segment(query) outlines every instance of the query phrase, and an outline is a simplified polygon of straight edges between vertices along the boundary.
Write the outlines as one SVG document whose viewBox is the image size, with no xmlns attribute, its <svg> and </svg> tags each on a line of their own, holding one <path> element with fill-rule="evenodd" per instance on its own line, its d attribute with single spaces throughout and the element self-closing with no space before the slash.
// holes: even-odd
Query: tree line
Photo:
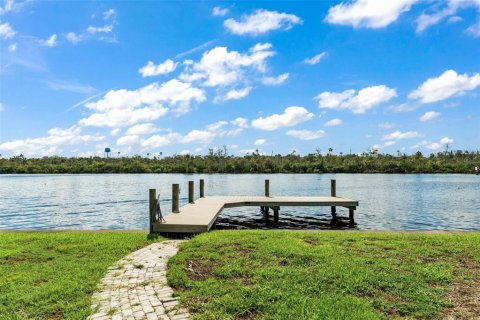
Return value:
<svg viewBox="0 0 480 320">
<path fill-rule="evenodd" d="M 176 155 L 165 157 L 142 157 L 138 155 L 131 157 L 64 157 L 54 156 L 38 158 L 27 158 L 22 155 L 9 158 L 0 158 L 0 174 L 54 174 L 71 173 L 75 174 L 86 173 L 475 173 L 475 167 L 480 167 L 480 154 L 478 150 L 474 152 L 458 150 L 435 153 L 425 156 L 420 152 L 410 155 L 403 154 L 399 152 L 395 155 L 378 153 L 376 150 L 359 154 L 321 154 L 320 151 L 302 156 L 295 153 L 284 155 L 264 155 L 257 151 L 243 156 L 229 155 L 225 148 L 215 151 L 211 149 L 207 155 Z"/>
</svg>

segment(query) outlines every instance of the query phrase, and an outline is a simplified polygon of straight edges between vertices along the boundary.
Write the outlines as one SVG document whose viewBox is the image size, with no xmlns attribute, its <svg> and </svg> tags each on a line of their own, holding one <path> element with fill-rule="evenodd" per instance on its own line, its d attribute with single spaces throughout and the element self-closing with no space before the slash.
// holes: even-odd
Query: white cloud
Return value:
<svg viewBox="0 0 480 320">
<path fill-rule="evenodd" d="M 59 147 L 63 146 L 103 140 L 104 136 L 92 135 L 87 135 L 81 134 L 81 128 L 77 126 L 66 129 L 54 128 L 48 131 L 48 135 L 44 137 L 14 140 L 0 144 L 0 150 L 4 150 L 14 155 L 22 154 L 26 156 L 38 156 L 53 155 L 58 153 L 61 151 Z"/>
<path fill-rule="evenodd" d="M 229 9 L 228 8 L 224 8 L 216 6 L 212 10 L 212 15 L 217 16 L 225 16 L 229 11 Z"/>
<path fill-rule="evenodd" d="M 391 141 L 386 141 L 384 144 L 385 147 L 388 147 L 393 145 L 397 142 L 393 140 L 389 140 Z"/>
<path fill-rule="evenodd" d="M 103 16 L 104 20 L 108 20 L 116 16 L 116 12 L 115 9 L 112 8 L 108 10 L 103 13 Z"/>
<path fill-rule="evenodd" d="M 463 21 L 463 18 L 462 18 L 458 16 L 453 16 L 449 18 L 448 21 L 450 23 L 454 23 L 458 22 Z"/>
<path fill-rule="evenodd" d="M 437 150 L 448 145 L 454 144 L 454 140 L 448 137 L 444 137 L 438 142 L 433 142 L 425 140 L 421 141 L 415 145 L 411 146 L 410 149 L 417 149 L 421 147 L 424 147 L 431 150 Z"/>
<path fill-rule="evenodd" d="M 319 108 L 324 109 L 344 110 L 346 109 L 350 110 L 354 113 L 361 114 L 372 108 L 397 96 L 396 90 L 383 85 L 378 85 L 364 88 L 358 91 L 358 93 L 352 89 L 337 93 L 338 92 L 322 92 L 313 99 L 318 99 Z"/>
<path fill-rule="evenodd" d="M 214 123 L 213 123 L 206 126 L 206 128 L 208 131 L 217 132 L 221 129 L 226 125 L 229 123 L 226 121 L 219 121 Z"/>
<path fill-rule="evenodd" d="M 425 145 L 425 147 L 432 150 L 436 150 L 441 148 L 442 146 L 442 144 L 435 142 L 431 142 L 433 143 L 429 143 Z"/>
<path fill-rule="evenodd" d="M 15 4 L 14 0 L 6 0 L 4 6 L 2 7 L 0 7 L 0 15 L 4 15 L 2 14 L 9 12 L 13 10 L 15 6 Z"/>
<path fill-rule="evenodd" d="M 178 153 L 181 155 L 188 155 L 192 153 L 187 149 L 183 149 L 185 150 L 182 150 Z"/>
<path fill-rule="evenodd" d="M 139 141 L 139 136 L 137 135 L 127 135 L 117 139 L 116 144 L 119 146 L 131 146 L 137 144 Z"/>
<path fill-rule="evenodd" d="M 102 26 L 104 27 L 99 27 L 89 26 L 87 29 L 87 33 L 91 34 L 104 33 L 108 33 L 112 32 L 114 28 L 113 24 L 109 24 L 107 25 Z"/>
<path fill-rule="evenodd" d="M 12 45 L 11 43 L 8 47 L 8 51 L 13 52 L 15 52 L 17 49 L 17 43 L 13 43 Z"/>
<path fill-rule="evenodd" d="M 110 135 L 113 136 L 117 136 L 121 131 L 122 130 L 118 128 L 114 128 L 116 129 L 112 129 L 110 132 Z"/>
<path fill-rule="evenodd" d="M 246 97 L 250 92 L 252 88 L 250 87 L 244 87 L 246 88 L 238 89 L 232 89 L 227 92 L 224 96 L 217 96 L 214 100 L 214 102 L 224 101 L 231 100 L 237 100 Z"/>
<path fill-rule="evenodd" d="M 73 32 L 68 32 L 66 36 L 67 41 L 68 41 L 73 44 L 76 44 L 84 40 L 84 36 L 83 35 L 79 35 Z"/>
<path fill-rule="evenodd" d="M 141 146 L 147 149 L 156 148 L 169 145 L 173 143 L 179 143 L 183 144 L 194 143 L 207 144 L 213 141 L 216 137 L 223 136 L 228 132 L 223 129 L 229 123 L 226 121 L 220 121 L 215 123 L 208 125 L 203 130 L 196 129 L 192 130 L 185 135 L 182 136 L 181 134 L 172 132 L 165 135 L 156 135 L 152 136 L 147 139 L 141 141 Z"/>
<path fill-rule="evenodd" d="M 423 122 L 429 121 L 435 118 L 436 118 L 441 115 L 441 113 L 433 111 L 428 111 L 419 118 L 420 121 Z"/>
<path fill-rule="evenodd" d="M 394 127 L 394 125 L 388 122 L 383 122 L 385 123 L 379 123 L 378 126 L 379 128 L 384 129 L 390 129 Z"/>
<path fill-rule="evenodd" d="M 136 125 L 132 127 L 131 127 L 127 130 L 126 135 L 137 135 L 137 136 L 141 135 L 150 134 L 158 131 L 158 129 L 151 123 L 144 123 L 142 124 Z"/>
<path fill-rule="evenodd" d="M 463 95 L 467 91 L 475 90 L 480 84 L 480 73 L 476 73 L 470 76 L 466 73 L 462 75 L 453 70 L 448 70 L 436 78 L 429 78 L 415 90 L 410 93 L 408 97 L 411 99 L 415 99 L 425 104 L 439 101 L 447 99 L 453 96 Z"/>
<path fill-rule="evenodd" d="M 147 149 L 157 148 L 159 147 L 166 146 L 174 142 L 179 140 L 181 137 L 179 134 L 175 133 L 169 133 L 169 134 L 161 136 L 160 135 L 156 135 L 152 136 L 147 139 L 141 141 L 141 146 Z"/>
<path fill-rule="evenodd" d="M 321 53 L 316 55 L 310 58 L 307 58 L 303 61 L 306 63 L 312 65 L 318 64 L 320 61 L 326 57 L 327 57 L 327 52 L 323 52 Z"/>
<path fill-rule="evenodd" d="M 326 134 L 323 130 L 314 131 L 306 130 L 288 130 L 286 134 L 302 140 L 313 140 L 321 138 Z"/>
<path fill-rule="evenodd" d="M 397 113 L 412 111 L 418 108 L 420 104 L 416 103 L 406 102 L 408 103 L 404 103 L 393 105 L 388 107 L 388 110 L 392 112 Z"/>
<path fill-rule="evenodd" d="M 242 15 L 240 21 L 231 18 L 224 21 L 224 25 L 231 33 L 239 35 L 252 35 L 254 36 L 266 33 L 270 31 L 281 29 L 288 30 L 297 24 L 301 24 L 304 22 L 297 16 L 292 14 L 282 13 L 275 11 L 270 11 L 262 9 L 258 9 L 249 15 Z"/>
<path fill-rule="evenodd" d="M 400 132 L 402 131 L 395 131 L 382 137 L 382 140 L 397 140 L 410 139 L 419 137 L 419 136 L 418 132 L 414 131 Z"/>
<path fill-rule="evenodd" d="M 183 143 L 190 143 L 195 142 L 205 144 L 209 143 L 216 137 L 216 133 L 212 131 L 206 130 L 192 130 L 186 135 L 185 135 L 181 141 Z"/>
<path fill-rule="evenodd" d="M 148 61 L 147 65 L 146 65 L 139 69 L 139 73 L 144 77 L 157 76 L 157 75 L 166 74 L 173 72 L 176 68 L 179 62 L 175 62 L 169 58 L 162 63 L 155 65 L 152 61 Z"/>
<path fill-rule="evenodd" d="M 476 23 L 467 28 L 467 32 L 471 34 L 475 37 L 480 37 L 480 18 L 478 22 Z"/>
<path fill-rule="evenodd" d="M 78 93 L 82 93 L 87 94 L 96 92 L 97 90 L 93 87 L 92 86 L 68 81 L 60 80 L 54 79 L 56 80 L 45 80 L 45 82 L 49 89 L 62 91 L 66 91 Z"/>
<path fill-rule="evenodd" d="M 290 106 L 285 109 L 283 114 L 274 114 L 265 118 L 261 117 L 256 119 L 252 121 L 252 127 L 261 130 L 273 131 L 281 127 L 291 127 L 303 122 L 307 121 L 313 118 L 314 114 L 309 112 L 304 107 L 296 106 Z"/>
<path fill-rule="evenodd" d="M 6 0 L 2 2 L 4 2 L 4 6 L 2 8 L 0 5 L 0 15 L 2 15 L 8 12 L 17 12 L 21 10 L 25 5 L 31 2 L 31 0 L 23 0 L 25 1 L 17 0 Z"/>
<path fill-rule="evenodd" d="M 452 2 L 450 2 L 447 8 L 444 9 L 436 12 L 432 14 L 426 14 L 424 13 L 419 16 L 416 21 L 417 22 L 417 26 L 416 31 L 419 33 L 423 32 L 424 30 L 433 25 L 436 24 L 443 19 L 455 13 L 457 9 L 456 6 L 451 6 Z"/>
<path fill-rule="evenodd" d="M 354 0 L 347 2 L 343 2 L 330 8 L 327 16 L 324 20 L 332 24 L 347 25 L 356 28 L 380 28 L 385 27 L 397 20 L 401 13 L 409 11 L 412 5 L 420 0 L 390 0 L 386 1 L 370 0 Z"/>
<path fill-rule="evenodd" d="M 6 23 L 0 23 L 0 37 L 4 39 L 9 39 L 15 36 L 16 33 L 8 22 L 4 22 Z"/>
<path fill-rule="evenodd" d="M 436 5 L 432 6 L 433 12 L 428 14 L 424 13 L 419 16 L 416 21 L 417 25 L 416 31 L 420 33 L 432 26 L 449 17 L 448 21 L 449 23 L 461 21 L 463 19 L 460 17 L 455 15 L 458 10 L 463 8 L 474 7 L 480 14 L 480 1 L 476 0 L 450 0 L 444 1 Z M 467 32 L 472 34 L 474 36 L 480 36 L 480 21 L 477 21 L 477 23 L 472 25 L 468 29 L 467 27 Z"/>
<path fill-rule="evenodd" d="M 445 145 L 449 144 L 453 144 L 454 142 L 454 140 L 448 137 L 445 137 L 441 139 L 440 142 L 441 144 Z"/>
<path fill-rule="evenodd" d="M 237 51 L 230 51 L 225 47 L 216 47 L 204 53 L 200 61 L 191 65 L 187 65 L 186 69 L 180 77 L 183 80 L 189 82 L 201 81 L 203 85 L 208 87 L 225 86 L 245 82 L 245 78 L 248 73 L 254 71 L 264 73 L 266 68 L 266 59 L 276 54 L 272 49 L 271 43 L 259 43 L 249 49 L 248 53 L 240 53 Z"/>
<path fill-rule="evenodd" d="M 279 85 L 283 83 L 288 79 L 289 75 L 289 73 L 284 73 L 276 77 L 266 77 L 262 78 L 261 82 L 265 85 Z"/>
<path fill-rule="evenodd" d="M 111 109 L 105 112 L 95 113 L 86 118 L 80 120 L 79 124 L 84 126 L 113 127 L 120 127 L 132 125 L 137 123 L 155 120 L 163 116 L 167 113 L 168 109 L 163 107 L 160 105 L 153 105 L 149 107 L 139 108 L 115 109 Z"/>
<path fill-rule="evenodd" d="M 329 127 L 341 125 L 344 122 L 341 119 L 337 118 L 330 120 L 327 122 L 325 124 L 326 127 Z"/>
<path fill-rule="evenodd" d="M 242 131 L 243 133 L 244 128 L 233 128 L 235 129 L 228 130 L 226 133 L 227 136 L 232 137 L 238 136 Z"/>
<path fill-rule="evenodd" d="M 245 118 L 243 118 L 239 117 L 231 121 L 231 125 L 232 124 L 241 128 L 247 128 L 249 127 L 248 120 Z"/>
<path fill-rule="evenodd" d="M 96 112 L 85 118 L 80 120 L 79 124 L 87 126 L 98 126 L 119 127 L 132 125 L 143 122 L 147 122 L 155 120 L 163 116 L 168 112 L 168 108 L 163 104 L 167 104 L 177 113 L 183 113 L 188 112 L 191 102 L 203 102 L 205 98 L 204 92 L 188 83 L 182 82 L 176 79 L 173 79 L 169 81 L 161 84 L 155 83 L 133 91 L 124 89 L 116 90 L 112 90 L 106 93 L 103 98 L 97 101 L 85 103 L 85 107 Z"/>
<path fill-rule="evenodd" d="M 265 144 L 266 143 L 266 139 L 257 139 L 254 143 L 255 146 L 260 146 Z"/>
<path fill-rule="evenodd" d="M 56 34 L 52 34 L 49 38 L 45 40 L 41 40 L 39 41 L 42 46 L 53 47 L 55 47 L 57 44 L 57 40 L 58 38 Z"/>
<path fill-rule="evenodd" d="M 397 141 L 395 140 L 388 140 L 390 141 L 386 141 L 382 144 L 376 144 L 371 148 L 374 150 L 380 150 L 384 148 L 389 147 L 396 144 Z"/>
</svg>

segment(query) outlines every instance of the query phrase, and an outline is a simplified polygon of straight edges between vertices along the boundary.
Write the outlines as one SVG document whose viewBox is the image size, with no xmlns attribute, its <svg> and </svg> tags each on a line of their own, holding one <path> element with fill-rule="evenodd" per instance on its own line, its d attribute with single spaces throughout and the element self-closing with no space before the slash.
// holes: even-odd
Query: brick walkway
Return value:
<svg viewBox="0 0 480 320">
<path fill-rule="evenodd" d="M 170 240 L 152 244 L 130 254 L 109 268 L 107 274 L 100 282 L 99 291 L 94 293 L 92 299 L 92 314 L 88 319 L 92 320 L 123 319 L 132 320 L 145 319 L 149 320 L 158 319 L 180 320 L 190 318 L 187 310 L 180 308 L 178 302 L 178 298 L 172 297 L 173 291 L 166 283 L 166 265 L 169 258 L 177 253 L 177 246 L 182 240 Z"/>
</svg>

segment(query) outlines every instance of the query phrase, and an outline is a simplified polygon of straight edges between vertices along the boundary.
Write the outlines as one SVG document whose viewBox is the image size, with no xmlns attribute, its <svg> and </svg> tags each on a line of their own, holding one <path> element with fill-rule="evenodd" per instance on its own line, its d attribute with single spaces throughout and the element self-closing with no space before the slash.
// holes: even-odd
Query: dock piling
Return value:
<svg viewBox="0 0 480 320">
<path fill-rule="evenodd" d="M 156 198 L 156 189 L 149 189 L 149 229 L 150 233 L 153 233 L 153 223 L 157 222 L 155 218 L 155 214 Z"/>
<path fill-rule="evenodd" d="M 269 181 L 267 178 L 265 181 L 265 197 L 270 197 L 270 195 L 269 191 L 270 191 L 269 185 Z"/>
<path fill-rule="evenodd" d="M 353 226 L 354 226 L 355 222 L 354 224 L 354 213 L 355 207 L 349 207 L 349 215 L 350 225 Z"/>
<path fill-rule="evenodd" d="M 275 206 L 273 207 L 274 215 L 274 222 L 278 222 L 279 220 L 279 212 L 280 208 L 279 206 Z"/>
<path fill-rule="evenodd" d="M 179 192 L 180 194 L 179 184 L 172 184 L 172 213 L 179 213 Z"/>
<path fill-rule="evenodd" d="M 335 179 L 331 179 L 331 197 L 336 197 L 336 181 Z M 333 206 L 331 208 L 331 214 L 334 219 L 336 218 L 336 208 L 337 207 Z"/>
<path fill-rule="evenodd" d="M 204 198 L 205 197 L 204 190 L 204 179 L 200 179 L 199 185 L 200 187 L 200 198 Z"/>
<path fill-rule="evenodd" d="M 262 210 L 263 213 L 264 219 L 266 222 L 269 220 L 269 207 L 267 206 L 264 206 L 260 208 L 263 208 L 263 212 Z"/>
<path fill-rule="evenodd" d="M 194 181 L 188 181 L 188 195 L 189 203 L 194 203 Z"/>
</svg>

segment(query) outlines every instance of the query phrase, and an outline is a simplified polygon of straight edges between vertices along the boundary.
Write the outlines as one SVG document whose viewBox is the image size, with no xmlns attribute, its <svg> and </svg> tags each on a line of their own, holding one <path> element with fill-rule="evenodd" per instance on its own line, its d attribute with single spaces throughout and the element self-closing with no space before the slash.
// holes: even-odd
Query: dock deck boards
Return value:
<svg viewBox="0 0 480 320">
<path fill-rule="evenodd" d="M 181 207 L 179 213 L 170 213 L 164 217 L 165 222 L 161 223 L 153 223 L 153 232 L 199 233 L 208 231 L 212 226 L 220 213 L 224 208 L 228 208 L 246 206 L 254 206 L 258 207 L 263 206 L 270 207 L 279 206 L 324 206 L 357 207 L 359 203 L 355 200 L 341 197 L 313 197 L 291 196 L 265 197 L 263 196 L 210 196 L 195 200 L 195 203 L 190 203 Z"/>
</svg>

